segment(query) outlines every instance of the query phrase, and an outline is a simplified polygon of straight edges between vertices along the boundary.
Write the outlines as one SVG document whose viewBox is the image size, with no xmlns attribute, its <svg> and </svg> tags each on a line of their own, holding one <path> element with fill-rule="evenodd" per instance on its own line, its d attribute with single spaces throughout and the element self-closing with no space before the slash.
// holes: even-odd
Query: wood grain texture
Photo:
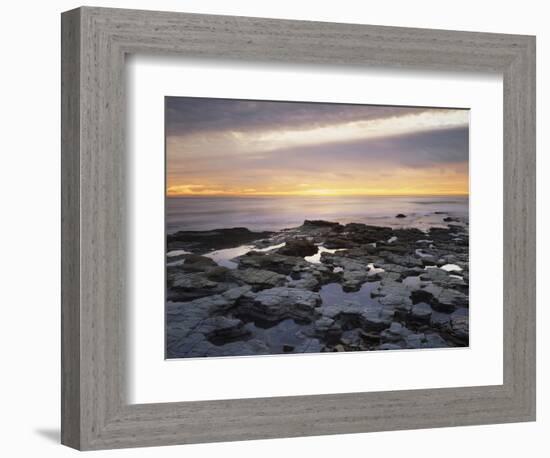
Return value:
<svg viewBox="0 0 550 458">
<path fill-rule="evenodd" d="M 61 297 L 62 303 L 61 350 L 62 364 L 61 385 L 62 415 L 61 432 L 62 442 L 76 448 L 80 447 L 80 338 L 80 302 L 79 298 L 80 290 L 79 268 L 80 264 L 79 244 L 80 212 L 79 200 L 80 190 L 80 170 L 79 161 L 80 139 L 80 34 L 80 11 L 70 11 L 63 16 L 61 35 L 62 48 L 61 52 L 62 98 L 61 102 L 62 120 L 61 145 L 62 165 L 61 175 L 62 183 L 61 205 L 62 209 L 62 241 L 61 245 L 62 265 L 61 277 L 62 287 Z"/>
<path fill-rule="evenodd" d="M 77 449 L 98 449 L 436 427 L 533 420 L 535 416 L 535 38 L 526 36 L 189 14 L 85 7 L 62 14 L 62 56 L 63 268 L 62 321 L 63 371 L 63 443 Z M 176 403 L 131 405 L 126 400 L 125 338 L 126 328 L 126 178 L 124 57 L 130 53 L 172 54 L 189 57 L 218 58 L 319 65 L 376 66 L 503 73 L 504 85 L 504 385 L 493 386 Z"/>
</svg>

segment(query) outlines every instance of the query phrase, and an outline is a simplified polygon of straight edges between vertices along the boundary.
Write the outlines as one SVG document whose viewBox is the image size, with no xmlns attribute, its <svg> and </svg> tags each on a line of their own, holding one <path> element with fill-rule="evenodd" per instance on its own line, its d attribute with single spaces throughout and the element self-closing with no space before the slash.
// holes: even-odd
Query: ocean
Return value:
<svg viewBox="0 0 550 458">
<path fill-rule="evenodd" d="M 253 231 L 268 230 L 274 231 L 301 225 L 304 220 L 323 220 L 339 222 L 343 224 L 353 222 L 382 226 L 401 227 L 415 227 L 425 230 L 431 227 L 446 227 L 442 219 L 446 216 L 456 217 L 468 221 L 468 196 L 340 196 L 316 197 L 289 196 L 231 197 L 210 197 L 194 196 L 192 197 L 167 197 L 166 202 L 166 232 L 172 233 L 182 230 L 209 230 L 218 228 L 245 227 Z M 394 218 L 399 213 L 405 214 L 407 218 Z"/>
</svg>

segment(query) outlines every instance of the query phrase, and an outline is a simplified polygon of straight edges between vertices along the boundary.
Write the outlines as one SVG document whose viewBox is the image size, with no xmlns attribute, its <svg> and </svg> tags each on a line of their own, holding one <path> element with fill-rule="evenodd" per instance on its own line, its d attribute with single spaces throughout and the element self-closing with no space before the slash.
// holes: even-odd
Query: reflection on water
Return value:
<svg viewBox="0 0 550 458">
<path fill-rule="evenodd" d="M 374 263 L 370 263 L 368 264 L 369 270 L 369 275 L 373 275 L 384 272 L 386 271 L 383 268 L 375 267 Z"/>
<path fill-rule="evenodd" d="M 463 269 L 457 265 L 455 264 L 445 264 L 440 268 L 449 272 L 458 271 L 462 271 Z"/>
<path fill-rule="evenodd" d="M 448 272 L 459 272 L 463 270 L 461 267 L 455 264 L 446 264 L 440 267 L 436 266 L 425 266 L 425 269 L 439 268 Z"/>
<path fill-rule="evenodd" d="M 329 249 L 322 246 L 318 246 L 318 252 L 313 255 L 304 257 L 305 260 L 311 263 L 316 264 L 320 264 L 321 262 L 321 254 L 325 252 L 333 254 L 334 252 L 345 250 L 343 249 Z"/>
<path fill-rule="evenodd" d="M 233 248 L 217 250 L 206 254 L 204 256 L 211 258 L 219 265 L 231 269 L 236 269 L 238 265 L 233 259 L 240 256 L 244 255 L 252 250 L 260 252 L 265 252 L 277 249 L 283 247 L 285 243 L 274 245 L 263 248 L 256 248 L 251 245 L 243 245 Z"/>
<path fill-rule="evenodd" d="M 167 253 L 167 257 L 172 257 L 179 256 L 185 254 L 190 254 L 190 252 L 185 250 L 173 250 Z"/>
<path fill-rule="evenodd" d="M 244 245 L 233 248 L 223 249 L 214 251 L 203 255 L 212 259 L 219 265 L 226 268 L 233 269 L 237 268 L 238 264 L 231 260 L 237 257 L 245 254 L 253 249 L 253 247 L 248 245 Z"/>
<path fill-rule="evenodd" d="M 258 248 L 251 245 L 242 245 L 237 247 L 217 250 L 204 254 L 204 256 L 208 257 L 215 261 L 220 266 L 231 269 L 235 269 L 238 267 L 238 263 L 233 260 L 240 256 L 242 256 L 251 251 L 266 252 L 278 249 L 286 245 L 285 241 L 282 243 L 262 248 Z M 311 256 L 304 257 L 305 260 L 314 264 L 321 264 L 321 255 L 323 252 L 334 253 L 345 249 L 329 249 L 319 245 L 317 253 Z M 190 252 L 183 250 L 173 250 L 167 253 L 167 257 L 170 258 L 185 254 L 189 254 Z M 167 263 L 169 266 L 181 264 L 185 261 L 183 259 Z"/>
<path fill-rule="evenodd" d="M 323 305 L 329 306 L 334 305 L 342 305 L 343 301 L 356 301 L 361 305 L 365 306 L 372 305 L 378 305 L 379 303 L 374 299 L 371 296 L 372 291 L 378 287 L 379 282 L 369 282 L 363 284 L 359 291 L 353 292 L 344 292 L 340 283 L 330 283 L 323 286 L 319 292 Z"/>
<path fill-rule="evenodd" d="M 293 350 L 304 342 L 306 335 L 311 334 L 313 324 L 300 322 L 292 319 L 286 319 L 277 323 L 269 322 L 262 322 L 257 320 L 247 323 L 246 327 L 252 331 L 255 338 L 260 340 L 267 345 L 271 353 L 284 353 Z M 303 352 L 307 352 L 306 348 Z"/>
<path fill-rule="evenodd" d="M 167 253 L 167 266 L 175 266 L 183 264 L 185 261 L 184 259 L 180 259 L 179 257 L 186 254 L 190 254 L 190 252 L 185 250 L 173 250 Z"/>
<path fill-rule="evenodd" d="M 252 230 L 277 230 L 301 225 L 305 219 L 322 219 L 344 223 L 355 222 L 396 227 L 417 227 L 424 229 L 433 226 L 446 226 L 442 220 L 445 215 L 468 218 L 468 197 L 454 196 L 449 197 L 357 196 L 304 197 L 298 196 L 264 196 L 262 197 L 172 197 L 166 199 L 166 218 L 167 232 L 171 233 L 180 230 L 207 230 L 232 227 L 246 227 Z M 405 214 L 406 218 L 394 218 L 399 213 Z"/>
</svg>

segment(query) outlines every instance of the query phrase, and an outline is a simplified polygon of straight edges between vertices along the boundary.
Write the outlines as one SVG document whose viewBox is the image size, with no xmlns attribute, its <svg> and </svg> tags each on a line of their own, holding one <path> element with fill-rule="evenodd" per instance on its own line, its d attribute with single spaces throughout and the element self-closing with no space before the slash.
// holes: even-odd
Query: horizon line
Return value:
<svg viewBox="0 0 550 458">
<path fill-rule="evenodd" d="M 165 197 L 170 198 L 181 198 L 212 197 L 216 198 L 223 197 L 294 197 L 420 197 L 427 196 L 440 197 L 445 196 L 464 197 L 469 196 L 470 192 L 464 193 L 455 193 L 451 192 L 452 193 L 376 193 L 372 194 L 368 193 L 346 194 L 311 194 L 289 193 L 263 193 L 253 194 L 231 193 L 207 194 L 173 194 L 165 193 Z"/>
</svg>

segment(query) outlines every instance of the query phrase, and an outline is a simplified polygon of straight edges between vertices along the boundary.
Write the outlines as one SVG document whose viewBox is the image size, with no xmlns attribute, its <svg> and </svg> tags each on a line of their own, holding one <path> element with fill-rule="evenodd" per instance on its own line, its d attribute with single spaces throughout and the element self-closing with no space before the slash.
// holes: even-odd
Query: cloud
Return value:
<svg viewBox="0 0 550 458">
<path fill-rule="evenodd" d="M 167 154 L 167 181 L 169 193 L 181 195 L 250 194 L 268 194 L 395 193 L 465 193 L 468 189 L 469 112 L 465 110 L 323 104 L 176 98 L 167 98 L 167 123 L 178 133 L 169 133 L 166 140 Z"/>
<path fill-rule="evenodd" d="M 338 142 L 277 150 L 274 154 L 265 157 L 256 163 L 270 164 L 275 167 L 283 163 L 287 167 L 298 167 L 308 169 L 324 169 L 328 166 L 349 171 L 356 167 L 369 167 L 385 168 L 387 173 L 394 167 L 429 167 L 450 164 L 463 163 L 468 161 L 469 142 L 469 133 L 466 127 L 454 128 L 398 135 L 391 137 L 369 139 L 346 142 Z"/>
<path fill-rule="evenodd" d="M 253 177 L 259 169 L 280 170 L 294 170 L 322 171 L 327 169 L 345 171 L 350 175 L 358 167 L 378 168 L 388 173 L 395 167 L 423 167 L 468 162 L 468 128 L 461 127 L 433 131 L 407 134 L 386 138 L 380 138 L 352 141 L 344 141 L 284 148 L 261 153 L 253 151 L 246 154 L 230 154 L 220 146 L 216 146 L 213 151 L 190 148 L 184 145 L 185 154 L 180 150 L 169 153 L 169 171 L 205 174 L 217 170 L 239 170 L 241 175 L 251 171 Z"/>
<path fill-rule="evenodd" d="M 371 105 L 295 102 L 262 101 L 184 97 L 166 97 L 166 130 L 168 135 L 187 135 L 192 133 L 220 131 L 246 132 L 260 129 L 303 128 L 321 128 L 336 123 L 376 120 L 434 111 L 430 108 L 415 107 L 377 106 Z M 445 110 L 437 109 L 440 113 Z"/>
</svg>

